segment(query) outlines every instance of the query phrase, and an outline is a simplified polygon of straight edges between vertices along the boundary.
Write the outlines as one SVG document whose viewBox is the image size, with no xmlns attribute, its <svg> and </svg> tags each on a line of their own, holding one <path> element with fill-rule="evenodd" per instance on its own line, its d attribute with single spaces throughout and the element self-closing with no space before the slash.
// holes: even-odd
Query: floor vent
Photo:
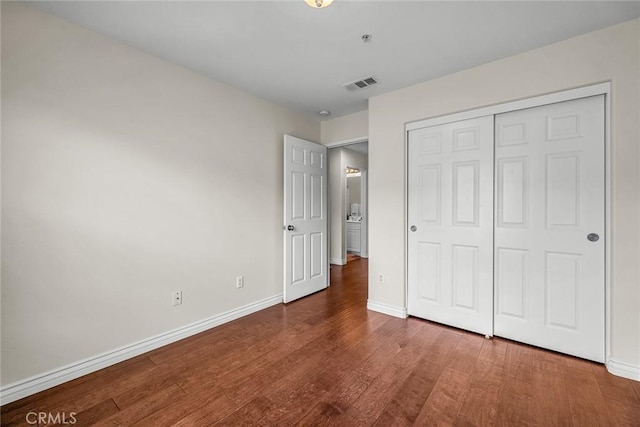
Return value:
<svg viewBox="0 0 640 427">
<path fill-rule="evenodd" d="M 351 91 L 362 89 L 377 84 L 378 82 L 374 77 L 370 76 L 355 81 L 343 84 L 342 86 Z"/>
</svg>

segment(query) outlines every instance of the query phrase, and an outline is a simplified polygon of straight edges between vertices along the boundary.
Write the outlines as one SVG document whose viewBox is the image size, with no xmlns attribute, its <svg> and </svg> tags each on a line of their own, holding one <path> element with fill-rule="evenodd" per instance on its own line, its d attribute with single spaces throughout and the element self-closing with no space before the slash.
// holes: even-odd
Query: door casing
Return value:
<svg viewBox="0 0 640 427">
<path fill-rule="evenodd" d="M 351 145 L 363 143 L 368 143 L 369 140 L 367 136 L 364 136 L 356 138 L 324 144 L 328 150 L 335 148 L 345 147 L 346 148 Z M 328 230 L 329 230 L 327 238 L 327 260 L 328 269 L 330 264 L 331 232 L 332 223 L 331 212 L 331 188 L 329 185 L 327 189 L 328 207 L 329 211 L 328 220 Z M 363 216 L 366 215 L 363 221 L 365 223 L 366 233 L 366 237 L 361 238 L 361 246 L 364 239 L 366 242 L 367 250 L 367 254 L 364 256 L 361 255 L 362 258 L 368 258 L 368 177 L 367 168 L 362 171 L 365 175 L 366 185 L 366 190 L 367 194 L 365 195 L 367 202 Z M 346 249 L 343 255 L 344 260 L 346 258 Z M 327 156 L 328 160 L 331 156 Z M 363 190 L 365 187 L 363 182 L 363 184 Z M 344 240 L 343 245 L 344 247 Z"/>
</svg>

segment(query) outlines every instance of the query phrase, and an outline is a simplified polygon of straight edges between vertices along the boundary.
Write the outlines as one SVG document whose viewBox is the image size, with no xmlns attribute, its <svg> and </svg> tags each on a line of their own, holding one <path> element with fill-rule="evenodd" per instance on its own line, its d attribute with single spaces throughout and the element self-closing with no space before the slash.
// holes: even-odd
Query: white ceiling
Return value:
<svg viewBox="0 0 640 427">
<path fill-rule="evenodd" d="M 236 1 L 199 2 L 185 1 L 65 1 L 32 2 L 39 8 L 125 43 L 264 98 L 318 120 L 317 111 L 329 109 L 334 117 L 366 109 L 369 97 L 465 69 L 639 17 L 640 2 L 554 1 L 533 2 L 523 1 L 357 1 L 337 0 L 328 8 L 314 11 L 301 0 L 261 1 Z M 376 76 L 379 85 L 350 93 L 340 85 L 369 75 Z M 366 33 L 373 35 L 370 42 L 362 43 L 361 36 Z"/>
</svg>

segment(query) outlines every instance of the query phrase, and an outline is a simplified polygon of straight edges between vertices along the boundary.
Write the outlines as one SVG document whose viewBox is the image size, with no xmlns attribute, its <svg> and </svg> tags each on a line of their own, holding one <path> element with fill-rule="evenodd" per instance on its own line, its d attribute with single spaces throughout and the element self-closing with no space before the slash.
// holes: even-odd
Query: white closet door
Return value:
<svg viewBox="0 0 640 427">
<path fill-rule="evenodd" d="M 496 116 L 495 277 L 495 335 L 566 353 L 604 363 L 605 204 L 604 95 L 587 98 L 502 114 Z"/>
<path fill-rule="evenodd" d="M 493 205 L 493 116 L 409 131 L 408 136 L 409 163 L 408 202 L 409 229 L 408 234 L 408 313 L 412 315 L 492 336 L 493 302 Z"/>
</svg>

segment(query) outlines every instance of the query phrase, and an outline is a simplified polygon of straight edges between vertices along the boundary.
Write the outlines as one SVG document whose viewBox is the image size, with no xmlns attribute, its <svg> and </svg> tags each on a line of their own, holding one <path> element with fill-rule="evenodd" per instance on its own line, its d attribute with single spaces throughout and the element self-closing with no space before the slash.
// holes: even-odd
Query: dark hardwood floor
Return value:
<svg viewBox="0 0 640 427">
<path fill-rule="evenodd" d="M 413 318 L 403 320 L 366 310 L 366 259 L 357 259 L 344 267 L 332 266 L 332 285 L 329 289 L 290 304 L 276 306 L 7 405 L 1 408 L 2 425 L 27 425 L 26 416 L 29 412 L 75 415 L 76 425 L 139 425 L 143 426 L 258 425 L 266 426 L 305 425 L 447 425 L 640 426 L 640 383 L 610 375 L 601 365 L 497 338 L 489 340 L 474 334 Z"/>
</svg>

